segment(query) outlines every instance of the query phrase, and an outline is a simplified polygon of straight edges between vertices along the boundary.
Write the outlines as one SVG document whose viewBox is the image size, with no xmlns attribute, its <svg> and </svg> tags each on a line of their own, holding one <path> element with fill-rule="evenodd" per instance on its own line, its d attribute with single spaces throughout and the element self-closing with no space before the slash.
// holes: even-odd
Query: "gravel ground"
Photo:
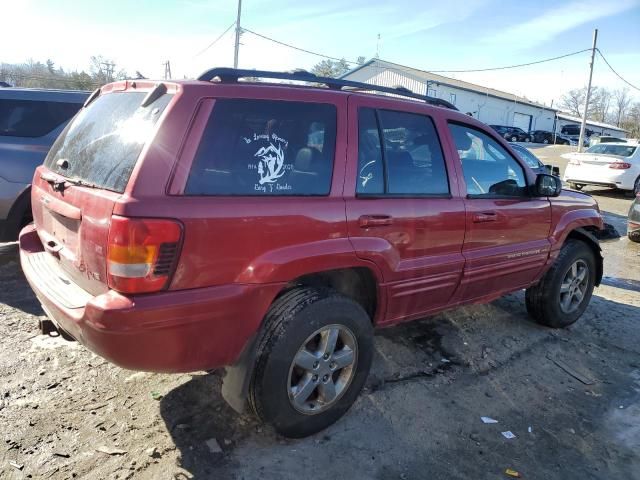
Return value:
<svg viewBox="0 0 640 480">
<path fill-rule="evenodd" d="M 0 462 L 0 478 L 181 479 L 328 478 L 373 479 L 501 479 L 509 467 L 528 479 L 640 479 L 640 247 L 624 237 L 604 242 L 606 278 L 580 322 L 563 331 L 540 327 L 527 318 L 522 291 L 489 304 L 456 309 L 429 319 L 379 331 L 376 338 L 376 356 L 367 387 L 346 417 L 325 431 L 306 439 L 293 441 L 282 438 L 247 414 L 239 416 L 220 398 L 220 374 L 169 375 L 138 373 L 115 367 L 75 343 L 39 333 L 38 320 L 45 316 L 27 285 L 13 252 L 0 255 Z M 624 235 L 622 216 L 630 201 L 617 194 L 596 192 L 607 217 Z M 556 162 L 559 146 L 542 150 Z M 496 424 L 483 424 L 481 415 L 498 420 Z M 516 436 L 508 440 L 502 433 L 509 431 Z"/>
</svg>

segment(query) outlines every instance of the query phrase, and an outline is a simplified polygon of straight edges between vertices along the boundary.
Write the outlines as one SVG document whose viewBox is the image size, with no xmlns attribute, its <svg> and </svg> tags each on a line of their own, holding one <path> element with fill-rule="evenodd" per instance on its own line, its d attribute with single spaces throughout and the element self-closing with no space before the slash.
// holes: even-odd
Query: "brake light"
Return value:
<svg viewBox="0 0 640 480">
<path fill-rule="evenodd" d="M 609 168 L 616 169 L 627 169 L 631 168 L 631 164 L 630 163 L 622 162 L 614 162 L 609 165 Z"/>
<path fill-rule="evenodd" d="M 147 293 L 161 290 L 168 285 L 175 261 L 178 253 L 178 249 L 182 234 L 182 227 L 178 222 L 171 220 L 127 218 L 114 215 L 111 220 L 108 243 L 107 264 L 108 284 L 110 288 L 123 293 Z"/>
<path fill-rule="evenodd" d="M 571 165 L 579 165 L 581 164 L 579 160 L 577 159 L 570 159 L 568 163 Z"/>
</svg>

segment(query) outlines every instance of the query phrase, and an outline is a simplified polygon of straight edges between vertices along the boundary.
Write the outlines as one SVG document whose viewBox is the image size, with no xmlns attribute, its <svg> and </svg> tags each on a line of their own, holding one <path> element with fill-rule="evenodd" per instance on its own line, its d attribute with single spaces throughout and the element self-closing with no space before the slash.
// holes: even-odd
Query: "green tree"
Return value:
<svg viewBox="0 0 640 480">
<path fill-rule="evenodd" d="M 344 58 L 339 61 L 335 61 L 330 59 L 323 60 L 312 67 L 311 72 L 316 75 L 324 77 L 337 78 L 341 76 L 351 69 L 348 63 Z"/>
</svg>

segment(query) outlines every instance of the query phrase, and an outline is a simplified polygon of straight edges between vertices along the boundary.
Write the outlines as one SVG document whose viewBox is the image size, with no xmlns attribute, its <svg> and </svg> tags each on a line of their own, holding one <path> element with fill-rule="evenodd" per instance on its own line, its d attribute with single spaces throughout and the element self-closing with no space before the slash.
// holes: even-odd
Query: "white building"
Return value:
<svg viewBox="0 0 640 480">
<path fill-rule="evenodd" d="M 466 113 L 488 124 L 521 127 L 524 131 L 537 130 L 554 131 L 556 110 L 514 94 L 415 69 L 379 59 L 373 59 L 344 74 L 342 78 L 355 81 L 390 87 L 402 86 L 418 93 L 446 100 L 455 105 L 461 112 Z"/>
<path fill-rule="evenodd" d="M 590 129 L 592 135 L 605 135 L 620 138 L 626 138 L 626 130 L 620 128 L 610 124 L 588 120 L 587 119 L 586 126 L 588 132 Z M 557 126 L 556 128 L 558 133 L 562 132 L 563 127 L 568 126 L 577 126 L 579 129 L 582 119 L 562 112 L 557 112 Z"/>
</svg>

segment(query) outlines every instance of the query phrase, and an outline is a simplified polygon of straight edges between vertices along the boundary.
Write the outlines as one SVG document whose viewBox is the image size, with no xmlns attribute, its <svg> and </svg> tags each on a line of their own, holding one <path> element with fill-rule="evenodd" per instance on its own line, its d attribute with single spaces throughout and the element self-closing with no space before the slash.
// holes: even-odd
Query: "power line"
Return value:
<svg viewBox="0 0 640 480">
<path fill-rule="evenodd" d="M 621 76 L 609 63 L 602 53 L 599 49 L 596 49 L 601 58 L 603 59 L 606 64 L 617 77 L 625 83 L 635 89 L 640 91 L 640 88 L 634 85 Z"/>
<path fill-rule="evenodd" d="M 236 24 L 235 20 L 231 25 L 210 44 L 194 56 L 198 56 L 200 55 L 213 46 L 234 26 L 236 25 Z"/>
<path fill-rule="evenodd" d="M 477 69 L 451 70 L 425 70 L 431 73 L 467 73 L 491 71 L 509 69 L 523 67 L 553 61 L 591 51 L 591 48 L 581 50 L 557 56 L 520 64 Z M 284 46 L 290 48 L 320 57 L 338 61 L 344 60 L 347 63 L 354 65 L 358 65 L 358 62 L 351 61 L 327 55 L 317 52 L 301 48 L 272 38 L 245 28 L 242 30 L 259 37 Z M 395 69 L 399 71 L 403 70 Z"/>
<path fill-rule="evenodd" d="M 357 65 L 359 63 L 351 61 L 348 61 L 343 58 L 339 58 L 326 55 L 316 52 L 308 50 L 285 43 L 245 28 L 241 29 L 245 32 L 251 33 L 256 36 L 270 41 L 274 43 L 306 53 L 317 56 L 337 61 L 344 61 L 349 64 Z"/>
<path fill-rule="evenodd" d="M 584 49 L 579 51 L 573 52 L 558 56 L 535 61 L 521 64 L 512 65 L 496 67 L 477 69 L 455 70 L 428 70 L 429 72 L 434 73 L 465 73 L 480 72 L 500 70 L 516 68 L 539 64 L 557 60 L 582 53 L 589 51 L 591 51 L 590 47 L 589 49 Z"/>
</svg>

